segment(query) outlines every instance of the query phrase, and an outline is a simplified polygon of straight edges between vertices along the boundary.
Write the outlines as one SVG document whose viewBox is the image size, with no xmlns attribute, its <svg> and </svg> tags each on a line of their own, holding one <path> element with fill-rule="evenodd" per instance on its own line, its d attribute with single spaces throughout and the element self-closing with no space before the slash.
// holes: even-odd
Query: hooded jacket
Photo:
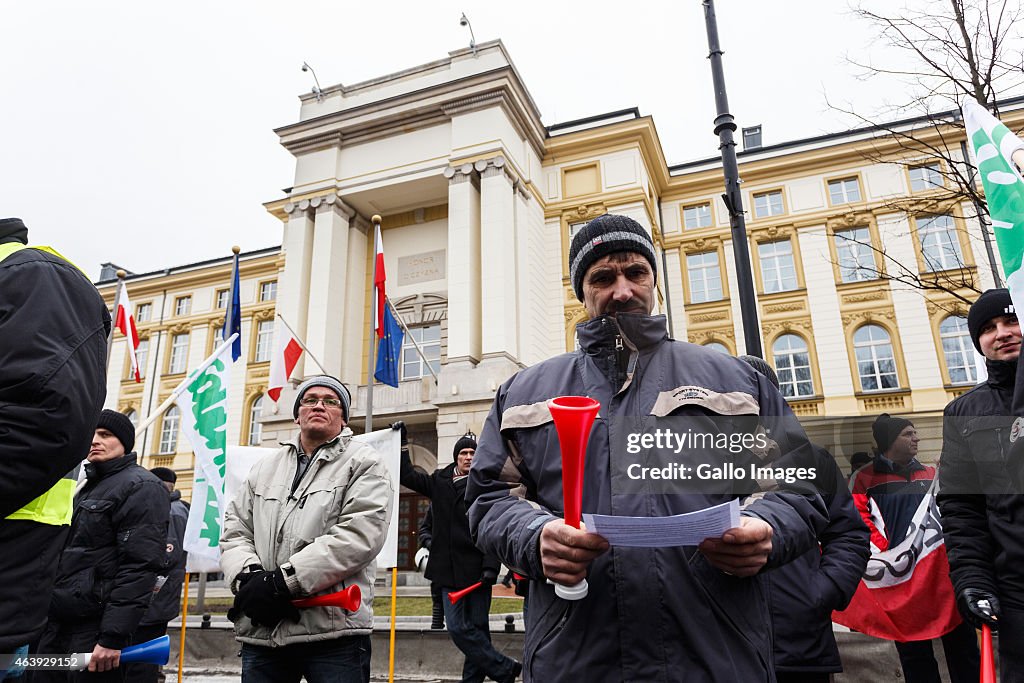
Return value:
<svg viewBox="0 0 1024 683">
<path fill-rule="evenodd" d="M 118 650 L 126 646 L 149 605 L 157 575 L 164 562 L 169 509 L 168 493 L 160 480 L 136 463 L 136 457 L 133 453 L 111 460 L 86 465 L 87 482 L 75 497 L 75 509 L 68 540 L 61 554 L 50 609 L 50 620 L 66 624 L 98 621 L 98 644 Z"/>
<path fill-rule="evenodd" d="M 317 448 L 293 492 L 292 483 L 298 469 L 298 436 L 255 464 L 238 494 L 228 506 L 221 541 L 221 564 L 227 580 L 233 587 L 242 570 L 255 564 L 271 571 L 290 561 L 295 573 L 284 577 L 293 598 L 332 593 L 354 584 L 361 589 L 362 605 L 357 612 L 347 612 L 339 607 L 316 607 L 300 609 L 300 622 L 285 620 L 272 629 L 255 625 L 243 615 L 235 624 L 236 638 L 243 643 L 272 647 L 371 633 L 373 622 L 372 600 L 376 568 L 375 559 L 384 544 L 390 522 L 394 487 L 386 464 L 374 448 L 355 440 L 347 426 L 337 437 Z"/>
<path fill-rule="evenodd" d="M 622 314 L 597 318 L 577 326 L 580 348 L 522 371 L 501 385 L 482 432 L 469 480 L 470 524 L 479 546 L 530 580 L 524 659 L 525 681 L 774 681 L 771 631 L 764 573 L 741 579 L 717 570 L 693 547 L 640 548 L 615 546 L 593 561 L 588 571 L 589 595 L 576 603 L 558 599 L 544 578 L 538 547 L 542 526 L 562 515 L 561 458 L 556 434 L 546 401 L 560 395 L 588 395 L 602 403 L 587 448 L 582 500 L 582 511 L 623 516 L 665 516 L 692 511 L 737 498 L 729 483 L 713 482 L 688 495 L 672 495 L 648 481 L 629 492 L 618 488 L 633 456 L 613 444 L 626 444 L 628 430 L 667 417 L 685 417 L 702 430 L 713 430 L 732 418 L 777 415 L 771 436 L 782 455 L 774 462 L 814 466 L 809 444 L 781 395 L 763 376 L 741 361 L 698 346 L 668 339 L 664 316 Z M 774 531 L 767 568 L 779 566 L 811 548 L 826 519 L 821 497 L 770 491 L 749 498 L 742 514 L 762 518 Z"/>
<path fill-rule="evenodd" d="M 1017 363 L 987 360 L 988 379 L 952 401 L 944 410 L 943 445 L 939 470 L 940 491 L 937 497 L 953 583 L 957 594 L 968 588 L 981 588 L 997 595 L 1005 608 L 1024 609 L 1024 537 L 1022 533 L 1024 514 L 1024 495 L 1008 464 L 1015 423 L 1011 411 Z"/>
</svg>

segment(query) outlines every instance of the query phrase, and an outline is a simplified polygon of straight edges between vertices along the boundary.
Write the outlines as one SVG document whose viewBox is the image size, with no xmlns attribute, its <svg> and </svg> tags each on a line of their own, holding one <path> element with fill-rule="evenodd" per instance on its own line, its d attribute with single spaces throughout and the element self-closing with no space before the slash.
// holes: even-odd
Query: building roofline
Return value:
<svg viewBox="0 0 1024 683">
<path fill-rule="evenodd" d="M 624 117 L 631 115 L 633 119 L 637 119 L 642 118 L 637 107 L 633 107 L 572 120 L 553 124 L 545 127 L 548 135 L 564 129 L 584 127 L 599 127 L 600 125 L 610 125 L 614 123 L 618 123 Z M 603 124 L 602 121 L 608 121 L 608 124 Z M 598 124 L 595 126 L 589 124 Z"/>
<path fill-rule="evenodd" d="M 211 266 L 222 263 L 230 263 L 233 258 L 233 254 L 228 256 L 220 257 L 143 273 L 136 273 L 130 274 L 125 278 L 125 282 L 159 276 L 165 276 Z M 281 245 L 276 245 L 247 252 L 241 252 L 239 256 L 240 260 L 249 260 L 281 251 Z M 111 279 L 95 281 L 94 285 L 98 287 L 112 284 L 116 282 L 116 277 Z"/>
</svg>

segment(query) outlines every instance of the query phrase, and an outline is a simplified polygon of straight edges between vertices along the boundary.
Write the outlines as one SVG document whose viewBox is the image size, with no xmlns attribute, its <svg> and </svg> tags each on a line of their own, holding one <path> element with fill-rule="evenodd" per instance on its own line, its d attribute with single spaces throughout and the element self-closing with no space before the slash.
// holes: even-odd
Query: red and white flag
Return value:
<svg viewBox="0 0 1024 683">
<path fill-rule="evenodd" d="M 133 311 L 124 281 L 119 280 L 119 290 L 116 296 L 117 306 L 115 313 L 115 326 L 127 339 L 128 352 L 131 364 L 130 373 L 137 383 L 141 382 L 141 375 L 137 357 L 136 350 L 139 345 L 139 338 L 136 327 Z"/>
<path fill-rule="evenodd" d="M 303 352 L 303 348 L 297 338 L 283 321 L 279 320 L 275 336 L 275 348 L 270 365 L 267 394 L 273 401 L 277 402 L 283 389 Z"/>
<path fill-rule="evenodd" d="M 873 550 L 860 584 L 849 606 L 841 612 L 833 612 L 832 620 L 860 632 L 879 638 L 902 641 L 928 640 L 947 634 L 961 623 L 949 574 L 949 566 L 933 486 L 916 509 L 908 534 L 901 543 L 884 551 Z"/>
<path fill-rule="evenodd" d="M 375 296 L 374 303 L 374 330 L 380 339 L 385 335 L 384 322 L 385 298 L 385 271 L 383 250 L 380 226 L 377 223 L 375 233 L 375 256 L 374 279 Z"/>
</svg>

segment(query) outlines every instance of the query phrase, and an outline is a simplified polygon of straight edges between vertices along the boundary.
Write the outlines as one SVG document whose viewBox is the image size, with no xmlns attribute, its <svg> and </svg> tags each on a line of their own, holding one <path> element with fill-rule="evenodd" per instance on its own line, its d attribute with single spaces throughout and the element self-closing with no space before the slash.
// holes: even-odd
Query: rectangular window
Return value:
<svg viewBox="0 0 1024 683">
<path fill-rule="evenodd" d="M 836 205 L 861 201 L 861 196 L 857 177 L 848 178 L 828 181 L 828 185 L 831 204 Z"/>
<path fill-rule="evenodd" d="M 780 215 L 784 213 L 782 191 L 772 191 L 770 192 L 760 193 L 754 194 L 754 212 L 755 218 L 760 218 Z"/>
<path fill-rule="evenodd" d="M 926 270 L 930 272 L 959 268 L 963 266 L 963 260 L 954 220 L 950 215 L 942 214 L 933 216 L 922 216 L 915 219 L 917 224 L 918 234 L 925 263 Z"/>
<path fill-rule="evenodd" d="M 186 316 L 190 314 L 191 310 L 191 296 L 182 296 L 175 299 L 175 316 Z"/>
<path fill-rule="evenodd" d="M 944 186 L 939 163 L 933 163 L 924 165 L 912 167 L 909 170 L 912 191 L 926 191 Z"/>
<path fill-rule="evenodd" d="M 187 365 L 187 357 L 189 341 L 189 333 L 173 335 L 172 340 L 168 369 L 168 374 L 176 374 L 185 372 Z"/>
<path fill-rule="evenodd" d="M 690 301 L 695 304 L 711 301 L 717 301 L 723 298 L 722 282 L 717 251 L 696 254 L 688 254 L 686 260 L 690 291 Z"/>
<path fill-rule="evenodd" d="M 270 360 L 271 354 L 271 347 L 273 331 L 273 320 L 265 320 L 259 322 L 257 326 L 255 354 L 254 357 L 254 362 L 265 362 Z"/>
<path fill-rule="evenodd" d="M 759 244 L 758 248 L 763 284 L 765 293 L 770 293 L 793 290 L 797 288 L 797 280 L 792 246 L 789 239 Z"/>
<path fill-rule="evenodd" d="M 854 282 L 873 279 L 877 276 L 869 228 L 864 227 L 838 231 L 834 233 L 835 244 L 842 282 Z"/>
<path fill-rule="evenodd" d="M 684 229 L 696 229 L 710 227 L 712 223 L 711 216 L 711 207 L 710 203 L 699 204 L 699 205 L 684 207 L 683 209 Z"/>
<path fill-rule="evenodd" d="M 441 328 L 439 323 L 416 327 L 411 327 L 403 340 L 402 357 L 402 379 L 412 379 L 431 375 L 412 341 L 413 338 L 418 342 L 431 367 L 435 373 L 440 370 Z"/>
<path fill-rule="evenodd" d="M 262 302 L 274 301 L 276 299 L 277 281 L 264 282 L 260 284 L 259 301 Z"/>
<path fill-rule="evenodd" d="M 142 303 L 137 305 L 136 310 L 135 319 L 137 324 L 148 322 L 152 319 L 152 303 Z"/>
<path fill-rule="evenodd" d="M 228 301 L 230 293 L 230 289 L 222 289 L 217 291 L 216 296 L 216 308 L 222 310 L 227 308 Z"/>
<path fill-rule="evenodd" d="M 148 339 L 139 340 L 139 344 L 136 350 L 136 357 L 139 367 L 140 378 L 145 378 L 148 358 Z M 134 379 L 131 369 L 130 358 L 126 367 L 126 379 Z"/>
</svg>

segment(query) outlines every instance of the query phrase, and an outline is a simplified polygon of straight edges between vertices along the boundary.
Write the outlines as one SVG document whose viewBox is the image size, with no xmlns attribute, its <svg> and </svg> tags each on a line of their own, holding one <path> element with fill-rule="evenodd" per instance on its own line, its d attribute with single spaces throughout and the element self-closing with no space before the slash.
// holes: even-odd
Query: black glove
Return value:
<svg viewBox="0 0 1024 683">
<path fill-rule="evenodd" d="M 400 430 L 401 434 L 400 435 L 401 447 L 406 448 L 408 445 L 408 434 L 406 426 L 404 421 L 397 421 L 390 424 L 390 428 L 394 430 Z"/>
<path fill-rule="evenodd" d="M 497 582 L 498 576 L 497 570 L 485 567 L 480 577 L 480 582 L 485 586 L 493 586 Z"/>
<path fill-rule="evenodd" d="M 299 611 L 290 601 L 290 596 L 281 569 L 256 572 L 239 588 L 232 610 L 237 618 L 237 610 L 242 612 L 251 619 L 254 625 L 273 628 L 285 619 L 297 622 L 301 619 Z"/>
<path fill-rule="evenodd" d="M 237 593 L 255 576 L 264 571 L 261 565 L 252 564 L 246 567 L 236 578 L 234 584 L 234 589 L 236 593 L 233 604 L 227 614 L 227 618 L 233 622 L 237 621 L 243 614 L 239 601 Z"/>
<path fill-rule="evenodd" d="M 965 588 L 957 598 L 957 606 L 962 617 L 977 629 L 981 629 L 983 624 L 987 624 L 993 631 L 998 629 L 1000 610 L 999 600 L 994 594 L 984 589 L 972 588 Z"/>
</svg>

